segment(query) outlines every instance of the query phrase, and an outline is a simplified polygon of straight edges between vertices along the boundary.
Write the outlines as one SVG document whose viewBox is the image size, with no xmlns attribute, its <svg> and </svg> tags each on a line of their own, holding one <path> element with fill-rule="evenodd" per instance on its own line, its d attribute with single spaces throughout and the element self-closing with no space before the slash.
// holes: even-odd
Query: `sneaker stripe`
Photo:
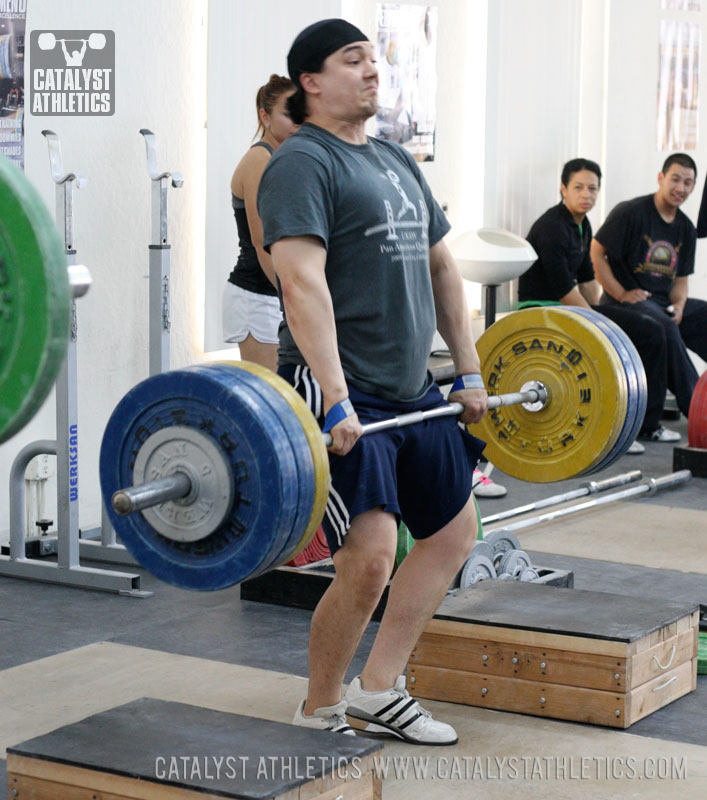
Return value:
<svg viewBox="0 0 707 800">
<path fill-rule="evenodd" d="M 397 697 L 393 702 L 381 709 L 374 713 L 376 714 L 374 715 L 382 717 L 387 711 L 391 710 L 400 703 L 405 701 L 405 697 Z"/>
<path fill-rule="evenodd" d="M 409 702 L 402 707 L 398 712 L 388 718 L 387 722 L 392 722 L 400 717 L 407 711 L 417 704 L 417 702 L 414 698 L 410 698 Z"/>
<path fill-rule="evenodd" d="M 407 721 L 397 726 L 399 730 L 403 730 L 413 723 L 418 719 L 424 715 L 419 711 L 416 715 Z"/>
</svg>

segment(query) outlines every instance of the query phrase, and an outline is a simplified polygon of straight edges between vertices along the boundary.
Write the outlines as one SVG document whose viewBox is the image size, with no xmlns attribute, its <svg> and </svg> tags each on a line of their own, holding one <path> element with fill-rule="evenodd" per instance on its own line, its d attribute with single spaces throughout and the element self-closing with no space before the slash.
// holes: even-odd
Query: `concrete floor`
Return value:
<svg viewBox="0 0 707 800">
<path fill-rule="evenodd" d="M 306 641 L 310 612 L 240 601 L 238 587 L 214 594 L 198 594 L 174 589 L 146 576 L 142 587 L 156 591 L 154 597 L 142 600 L 5 578 L 0 583 L 0 786 L 5 786 L 5 747 L 142 696 L 151 696 L 287 722 L 306 687 Z M 542 797 L 615 798 L 702 798 L 707 796 L 707 676 L 698 680 L 698 690 L 632 726 L 628 733 L 585 725 L 432 702 L 424 703 L 437 715 L 455 725 L 461 738 L 454 748 L 416 748 L 388 741 L 383 756 L 399 756 L 398 768 L 428 767 L 427 778 L 389 774 L 384 783 L 383 798 L 514 798 L 540 792 Z M 520 539 L 538 564 L 573 569 L 577 588 L 707 602 L 707 480 L 694 480 L 688 486 L 663 495 L 619 503 L 520 533 Z M 506 499 L 481 501 L 482 515 L 575 487 L 581 480 L 541 486 L 505 479 L 497 470 L 492 475 L 510 488 Z M 671 472 L 672 447 L 648 443 L 646 456 L 624 457 L 607 475 L 638 468 L 651 477 Z M 629 778 L 624 766 L 628 759 L 636 759 L 635 770 L 642 774 L 645 759 L 675 759 L 680 769 L 686 760 L 687 778 Z M 378 626 L 370 624 L 348 677 L 359 672 Z M 606 774 L 606 757 L 625 760 L 611 762 L 615 777 Z M 668 425 L 684 431 L 684 422 Z"/>
</svg>

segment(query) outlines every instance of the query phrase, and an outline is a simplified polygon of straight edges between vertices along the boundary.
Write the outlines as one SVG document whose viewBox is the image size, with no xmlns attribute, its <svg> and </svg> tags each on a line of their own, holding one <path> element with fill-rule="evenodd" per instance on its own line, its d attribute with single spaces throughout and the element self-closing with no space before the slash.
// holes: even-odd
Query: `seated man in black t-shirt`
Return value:
<svg viewBox="0 0 707 800">
<path fill-rule="evenodd" d="M 666 388 L 665 336 L 660 325 L 649 317 L 629 311 L 617 306 L 597 306 L 600 290 L 595 278 L 590 257 L 592 230 L 586 215 L 595 204 L 601 181 L 601 170 L 595 162 L 577 157 L 563 166 L 561 178 L 562 201 L 545 212 L 533 225 L 527 237 L 538 255 L 538 260 L 519 280 L 519 307 L 547 304 L 562 304 L 593 308 L 611 319 L 623 329 L 635 345 L 644 364 L 648 387 L 648 401 L 641 433 L 665 441 L 678 441 L 680 435 L 661 427 L 660 423 Z M 639 453 L 645 449 L 638 443 L 633 443 L 630 452 Z"/>
<path fill-rule="evenodd" d="M 667 158 L 658 177 L 659 191 L 620 204 L 614 208 L 596 235 L 591 247 L 591 254 L 597 278 L 603 288 L 602 309 L 624 308 L 651 318 L 659 324 L 664 332 L 667 350 L 667 385 L 675 395 L 679 409 L 687 416 L 698 375 L 687 348 L 707 361 L 707 302 L 688 297 L 688 276 L 694 272 L 696 234 L 694 225 L 679 208 L 693 190 L 697 171 L 694 160 L 686 154 L 673 154 Z"/>
</svg>

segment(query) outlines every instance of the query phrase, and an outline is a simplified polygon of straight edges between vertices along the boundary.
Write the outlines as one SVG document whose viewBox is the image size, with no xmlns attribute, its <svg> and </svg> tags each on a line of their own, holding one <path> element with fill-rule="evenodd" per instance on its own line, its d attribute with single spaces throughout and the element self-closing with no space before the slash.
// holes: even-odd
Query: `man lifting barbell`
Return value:
<svg viewBox="0 0 707 800">
<path fill-rule="evenodd" d="M 87 46 L 94 50 L 100 50 L 104 48 L 106 44 L 106 38 L 104 34 L 99 32 L 94 32 L 89 35 L 88 39 L 83 38 L 77 39 L 67 39 L 63 38 L 57 39 L 53 33 L 49 32 L 42 32 L 38 38 L 38 45 L 41 50 L 53 50 L 58 40 L 60 42 L 66 63 L 67 67 L 81 67 Z M 80 50 L 76 49 L 70 53 L 66 47 L 66 42 L 81 42 L 82 46 Z"/>
<path fill-rule="evenodd" d="M 403 671 L 411 650 L 470 550 L 477 533 L 472 493 L 472 473 L 484 444 L 464 431 L 450 418 L 361 439 L 361 423 L 445 403 L 426 368 L 435 326 L 447 341 L 458 375 L 449 397 L 463 405 L 461 422 L 478 422 L 485 414 L 488 401 L 471 332 L 460 274 L 442 238 L 450 227 L 413 158 L 398 145 L 365 137 L 365 121 L 376 112 L 378 79 L 373 46 L 362 32 L 344 20 L 332 19 L 310 25 L 296 38 L 288 56 L 288 72 L 298 88 L 287 104 L 294 122 L 305 123 L 298 134 L 283 144 L 265 171 L 259 191 L 259 213 L 281 287 L 286 320 L 280 330 L 279 373 L 295 386 L 332 437 L 330 466 L 332 483 L 324 524 L 337 575 L 314 613 L 311 630 L 309 694 L 295 713 L 295 724 L 350 733 L 344 713 L 370 732 L 388 732 L 416 744 L 452 744 L 458 740 L 453 727 L 435 720 L 406 693 Z M 342 702 L 341 687 L 350 661 L 390 576 L 396 554 L 397 518 L 402 514 L 417 543 L 395 574 L 378 634 L 362 675 L 353 680 Z"/>
</svg>

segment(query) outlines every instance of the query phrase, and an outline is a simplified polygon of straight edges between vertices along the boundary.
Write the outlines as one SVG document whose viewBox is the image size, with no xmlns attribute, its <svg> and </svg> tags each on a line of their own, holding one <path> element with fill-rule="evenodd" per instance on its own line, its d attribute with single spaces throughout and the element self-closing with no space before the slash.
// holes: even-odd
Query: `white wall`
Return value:
<svg viewBox="0 0 707 800">
<path fill-rule="evenodd" d="M 486 130 L 485 225 L 493 227 L 502 227 L 524 236 L 536 218 L 554 202 L 559 201 L 559 180 L 562 164 L 577 153 L 580 67 L 581 0 L 497 0 L 489 4 Z"/>
<path fill-rule="evenodd" d="M 148 373 L 148 327 L 147 282 L 151 184 L 147 174 L 144 141 L 137 131 L 146 126 L 156 133 L 160 166 L 184 172 L 184 189 L 170 191 L 169 203 L 172 280 L 172 367 L 203 360 L 204 292 L 203 258 L 205 139 L 205 42 L 206 0 L 63 0 L 32 0 L 28 3 L 27 38 L 32 29 L 114 29 L 116 48 L 116 114 L 110 117 L 25 117 L 26 173 L 54 211 L 54 185 L 50 177 L 46 142 L 39 131 L 50 127 L 60 136 L 66 169 L 89 176 L 88 188 L 75 194 L 75 239 L 79 260 L 90 267 L 95 282 L 89 294 L 78 302 L 79 333 L 80 505 L 82 527 L 92 527 L 100 519 L 100 494 L 98 484 L 98 455 L 102 433 L 109 415 L 123 394 Z M 30 425 L 0 448 L 0 533 L 8 527 L 7 489 L 10 464 L 20 448 L 30 440 L 55 437 L 54 405 L 51 398 Z M 57 519 L 50 503 L 47 515 Z"/>
<path fill-rule="evenodd" d="M 242 0 L 210 0 L 208 34 L 208 119 L 206 229 L 206 313 L 205 349 L 213 351 L 236 348 L 222 342 L 221 294 L 227 278 L 237 259 L 236 227 L 231 206 L 230 180 L 233 170 L 252 142 L 257 126 L 255 99 L 257 89 L 274 73 L 287 76 L 286 55 L 295 36 L 307 25 L 319 19 L 341 16 L 341 0 L 302 0 L 298 3 L 279 0 L 258 0 L 257 4 Z"/>
</svg>

